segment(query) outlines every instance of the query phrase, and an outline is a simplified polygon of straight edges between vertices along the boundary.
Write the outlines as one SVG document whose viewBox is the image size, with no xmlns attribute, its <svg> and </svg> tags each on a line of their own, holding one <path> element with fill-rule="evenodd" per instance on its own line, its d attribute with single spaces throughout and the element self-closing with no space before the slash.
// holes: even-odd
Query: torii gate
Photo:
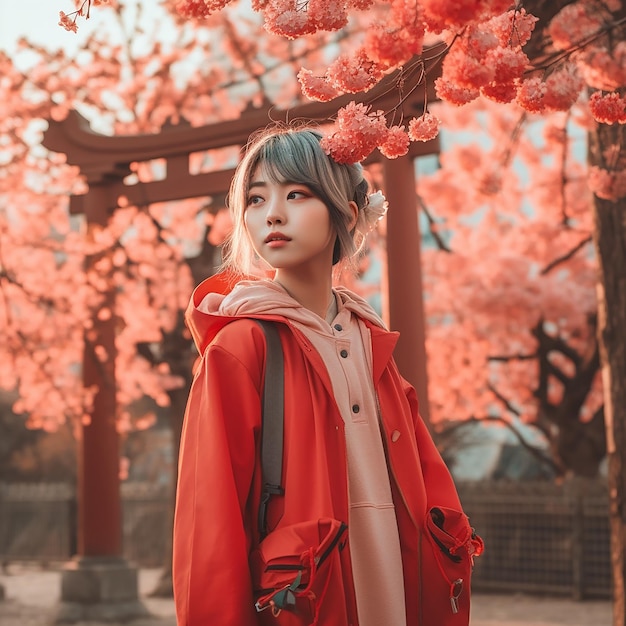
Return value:
<svg viewBox="0 0 626 626">
<path fill-rule="evenodd" d="M 114 318 L 100 319 L 94 314 L 92 333 L 96 332 L 97 340 L 84 344 L 83 379 L 85 386 L 97 386 L 98 390 L 89 422 L 83 425 L 78 452 L 78 541 L 76 557 L 64 570 L 62 579 L 60 621 L 74 621 L 96 619 L 129 619 L 145 614 L 146 610 L 138 598 L 137 573 L 122 557 L 121 503 L 119 487 L 119 443 L 116 426 Z M 228 190 L 233 169 L 191 175 L 189 169 L 189 155 L 194 152 L 244 145 L 251 133 L 271 122 L 267 108 L 245 111 L 239 119 L 194 128 L 186 124 L 165 127 L 159 134 L 132 136 L 107 136 L 94 133 L 85 119 L 74 111 L 62 122 L 50 121 L 42 144 L 49 149 L 66 154 L 68 163 L 79 167 L 89 186 L 87 194 L 70 197 L 70 212 L 85 213 L 88 237 L 92 225 L 105 225 L 118 205 L 118 197 L 124 195 L 132 205 L 223 194 Z M 390 205 L 387 217 L 387 267 L 388 311 L 386 317 L 391 329 L 401 332 L 395 356 L 401 373 L 417 388 L 423 417 L 428 416 L 425 340 L 420 253 L 421 237 L 419 227 L 414 158 L 439 152 L 437 140 L 420 144 L 412 143 L 409 155 L 393 160 L 382 160 L 384 181 L 383 188 Z M 272 110 L 271 120 L 303 119 L 324 120 L 353 98 L 344 97 L 328 103 L 308 103 L 287 111 Z M 130 163 L 166 159 L 167 174 L 164 180 L 126 185 L 122 180 L 131 173 Z M 390 110 L 397 102 L 397 91 L 382 83 L 365 96 L 377 109 Z M 423 111 L 424 91 L 420 86 L 402 104 L 406 116 L 419 116 Z M 109 357 L 105 363 L 99 362 L 90 345 L 102 344 Z M 106 307 L 114 307 L 114 294 L 112 290 L 107 296 Z M 94 260 L 86 259 L 86 271 Z M 380 154 L 369 161 L 381 159 Z"/>
</svg>

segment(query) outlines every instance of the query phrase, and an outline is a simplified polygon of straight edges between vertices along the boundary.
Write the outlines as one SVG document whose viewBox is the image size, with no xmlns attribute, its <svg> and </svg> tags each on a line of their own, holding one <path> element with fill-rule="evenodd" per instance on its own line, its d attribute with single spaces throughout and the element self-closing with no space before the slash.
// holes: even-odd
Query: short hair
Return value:
<svg viewBox="0 0 626 626">
<path fill-rule="evenodd" d="M 245 274 L 250 274 L 253 267 L 258 266 L 255 253 L 246 229 L 245 218 L 250 181 L 257 167 L 262 164 L 271 182 L 282 183 L 287 181 L 305 185 L 328 207 L 331 223 L 337 235 L 333 255 L 333 265 L 354 256 L 363 248 L 367 229 L 358 227 L 363 220 L 362 215 L 368 204 L 368 193 L 369 185 L 363 174 L 363 168 L 359 163 L 349 164 L 339 164 L 325 153 L 320 144 L 322 133 L 312 126 L 294 127 L 283 125 L 265 129 L 252 135 L 246 147 L 245 155 L 238 166 L 231 183 L 228 202 L 234 227 L 225 243 L 224 267 Z M 359 210 L 357 225 L 349 228 L 354 217 L 349 205 L 351 201 L 355 202 Z"/>
</svg>

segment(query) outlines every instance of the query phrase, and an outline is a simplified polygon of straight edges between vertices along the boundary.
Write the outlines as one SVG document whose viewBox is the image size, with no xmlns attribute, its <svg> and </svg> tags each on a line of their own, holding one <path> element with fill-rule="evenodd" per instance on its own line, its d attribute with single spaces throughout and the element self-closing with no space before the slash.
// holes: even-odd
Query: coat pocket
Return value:
<svg viewBox="0 0 626 626">
<path fill-rule="evenodd" d="M 471 574 L 474 558 L 482 553 L 484 546 L 482 539 L 478 536 L 470 525 L 467 516 L 461 511 L 444 507 L 433 507 L 428 512 L 426 520 L 426 534 L 432 545 L 435 562 L 442 575 L 444 583 L 441 600 L 443 604 L 449 607 L 448 613 L 452 616 L 466 614 L 469 619 L 469 599 Z M 443 593 L 446 587 L 448 594 L 448 603 L 444 600 Z"/>
<path fill-rule="evenodd" d="M 288 611 L 298 617 L 300 623 L 308 625 L 314 624 L 333 574 L 340 567 L 339 552 L 348 526 L 344 523 L 330 518 L 323 518 L 315 521 L 309 521 L 291 525 L 272 531 L 251 554 L 250 565 L 256 600 L 256 609 L 260 612 L 269 609 L 276 618 L 283 611 Z"/>
</svg>

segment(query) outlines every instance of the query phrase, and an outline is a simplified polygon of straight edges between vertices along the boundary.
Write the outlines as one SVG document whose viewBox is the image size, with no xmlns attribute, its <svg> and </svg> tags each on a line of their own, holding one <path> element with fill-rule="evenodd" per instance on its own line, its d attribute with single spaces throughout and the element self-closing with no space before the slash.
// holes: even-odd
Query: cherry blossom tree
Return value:
<svg viewBox="0 0 626 626">
<path fill-rule="evenodd" d="M 589 166 L 583 175 L 593 196 L 593 241 L 599 267 L 597 320 L 610 470 L 615 592 L 615 624 L 624 622 L 624 520 L 619 512 L 626 508 L 625 465 L 626 398 L 623 381 L 626 377 L 626 301 L 624 198 L 626 194 L 623 150 L 625 111 L 624 41 L 623 29 L 626 12 L 620 0 L 454 0 L 328 1 L 259 0 L 252 5 L 269 32 L 299 43 L 322 32 L 339 32 L 349 26 L 353 35 L 337 39 L 338 54 L 332 59 L 322 55 L 308 59 L 297 73 L 305 96 L 326 101 L 340 94 L 367 91 L 389 74 L 397 79 L 398 105 L 389 111 L 376 110 L 376 103 L 349 105 L 337 113 L 335 124 L 325 139 L 326 150 L 339 161 L 361 160 L 377 147 L 389 159 L 406 153 L 410 141 L 428 140 L 437 133 L 439 122 L 426 102 L 422 116 L 405 120 L 402 104 L 405 94 L 423 81 L 433 80 L 439 99 L 462 107 L 482 97 L 503 105 L 513 105 L 530 114 L 545 115 L 568 110 L 578 101 L 586 106 L 585 122 L 589 133 Z M 563 228 L 556 239 L 562 256 L 570 259 L 569 274 L 579 280 L 577 249 L 582 251 L 588 217 L 575 213 L 567 200 L 580 180 L 563 170 L 558 193 Z M 595 318 L 563 323 L 556 305 L 544 308 L 546 315 L 525 320 L 534 329 L 535 345 L 547 347 L 564 337 L 584 355 L 586 343 L 593 344 Z M 553 355 L 559 350 L 537 350 L 537 362 L 560 377 L 562 387 L 581 374 L 593 360 L 578 362 L 575 354 L 563 347 L 560 358 Z M 179 0 L 170 2 L 170 8 L 191 22 L 227 15 L 226 0 Z M 492 343 L 479 348 L 479 363 L 488 358 L 494 370 L 505 362 L 522 372 L 529 345 L 523 338 L 513 351 L 494 355 Z M 522 216 L 507 226 L 494 210 L 487 210 L 480 228 L 489 228 L 515 249 L 512 229 L 528 230 Z M 502 258 L 509 282 L 546 261 L 548 256 L 530 257 L 526 264 Z M 556 387 L 538 375 L 540 385 L 535 390 L 545 414 L 560 402 Z M 98 0 L 78 2 L 78 14 L 61 14 L 60 23 L 71 30 Z M 489 171 L 487 162 L 480 172 L 482 194 L 500 186 L 499 171 Z M 508 393 L 500 386 L 477 398 L 481 412 L 489 403 L 506 401 Z M 471 249 L 472 241 L 456 220 L 454 236 L 458 247 Z M 513 408 L 526 416 L 532 399 L 521 397 Z M 544 267 L 549 285 L 551 273 L 565 266 L 557 260 Z M 505 317 L 504 304 L 484 301 Z M 154 115 L 154 121 L 167 119 L 167 106 Z M 458 270 L 459 256 L 450 256 L 447 265 Z M 485 272 L 483 280 L 493 279 L 493 272 Z M 521 372 L 513 380 L 529 379 Z"/>
<path fill-rule="evenodd" d="M 283 108 L 297 101 L 296 81 L 282 81 L 280 90 L 270 90 L 273 80 L 301 63 L 303 57 L 320 55 L 324 37 L 302 44 L 249 37 L 258 27 L 253 18 L 220 16 L 202 26 L 174 20 L 162 11 L 154 32 L 147 32 L 142 20 L 140 3 L 128 2 L 107 8 L 114 21 L 89 37 L 79 52 L 71 56 L 22 40 L 12 58 L 1 52 L 2 82 L 2 154 L 0 232 L 0 277 L 2 284 L 2 349 L 8 357 L 1 360 L 3 387 L 20 391 L 15 412 L 28 414 L 32 426 L 53 428 L 59 419 L 81 419 L 94 390 L 78 391 L 76 380 L 83 330 L 94 310 L 119 317 L 118 365 L 125 374 L 118 384 L 121 407 L 146 394 L 167 405 L 167 391 L 182 384 L 166 367 L 153 369 L 146 362 L 146 345 L 156 344 L 174 325 L 188 298 L 193 279 L 189 264 L 201 251 L 215 216 L 205 209 L 212 204 L 210 198 L 159 206 L 121 206 L 107 225 L 90 230 L 86 239 L 82 217 L 69 215 L 67 195 L 85 192 L 84 183 L 62 157 L 45 151 L 40 144 L 46 118 L 61 119 L 73 108 L 91 120 L 96 131 L 120 134 L 150 133 L 183 118 L 196 126 L 227 116 L 237 117 L 248 104 L 273 100 Z M 237 153 L 225 154 L 195 155 L 194 168 L 218 167 Z M 144 181 L 158 176 L 162 163 L 135 164 L 132 178 Z M 102 307 L 102 295 L 110 278 L 121 296 L 115 312 Z M 212 37 L 228 41 L 208 66 L 202 60 L 212 55 Z M 84 276 L 81 270 L 87 255 L 95 259 L 92 275 Z M 255 60 L 264 57 L 264 66 Z"/>
<path fill-rule="evenodd" d="M 498 420 L 506 424 L 535 455 L 551 465 L 557 475 L 595 476 L 606 452 L 596 326 L 595 282 L 597 269 L 591 243 L 593 227 L 586 178 L 584 130 L 574 123 L 575 113 L 532 116 L 511 105 L 505 106 L 480 98 L 464 108 L 437 104 L 437 113 L 447 131 L 469 137 L 443 148 L 438 171 L 420 179 L 418 191 L 435 246 L 424 250 L 426 308 L 429 319 L 428 342 L 429 376 L 446 384 L 432 384 L 429 397 L 432 418 L 443 425 L 452 416 L 457 419 Z M 539 429 L 551 445 L 551 457 L 529 445 L 514 425 L 520 420 Z"/>
<path fill-rule="evenodd" d="M 462 106 L 482 96 L 503 104 L 514 102 L 527 113 L 546 113 L 569 110 L 585 91 L 591 118 L 588 184 L 593 193 L 594 239 L 599 266 L 598 295 L 598 330 L 604 387 L 610 479 L 613 569 L 615 588 L 614 624 L 625 623 L 626 547 L 624 540 L 626 497 L 626 313 L 626 225 L 623 219 L 626 173 L 622 148 L 626 115 L 624 55 L 626 50 L 623 34 L 626 12 L 621 0 L 517 1 L 511 9 L 511 0 L 436 0 L 373 2 L 268 0 L 252 4 L 263 16 L 266 30 L 293 39 L 320 31 L 334 31 L 347 26 L 350 18 L 367 13 L 370 18 L 363 37 L 319 71 L 303 69 L 298 74 L 306 96 L 328 101 L 341 93 L 367 91 L 392 71 L 398 76 L 399 103 L 393 111 L 380 111 L 371 106 L 351 104 L 338 112 L 334 128 L 325 139 L 325 148 L 337 161 L 361 160 L 377 147 L 389 158 L 405 154 L 410 141 L 433 137 L 437 123 L 426 107 L 421 118 L 405 121 L 402 114 L 402 93 L 414 81 L 426 80 L 434 57 L 443 56 L 441 76 L 434 81 L 439 99 Z M 175 4 L 182 16 L 200 19 L 223 9 L 229 0 L 180 0 Z M 439 53 L 426 45 L 431 34 L 444 42 Z M 543 324 L 535 328 L 538 341 L 543 337 Z"/>
<path fill-rule="evenodd" d="M 215 16 L 207 26 L 177 20 L 163 10 L 147 27 L 140 2 L 110 4 L 105 22 L 71 55 L 22 40 L 13 56 L 0 52 L 1 82 L 0 269 L 0 386 L 18 394 L 12 410 L 25 416 L 30 427 L 56 430 L 61 423 L 73 428 L 88 420 L 96 389 L 81 385 L 81 365 L 84 345 L 104 367 L 115 357 L 118 430 L 148 427 L 155 417 L 132 414 L 135 401 L 150 396 L 155 406 L 170 407 L 174 432 L 179 429 L 193 362 L 191 342 L 181 318 L 193 286 L 216 269 L 215 251 L 225 231 L 221 198 L 202 198 L 169 204 L 132 206 L 123 199 L 108 223 L 87 225 L 82 215 L 69 215 L 68 196 L 86 191 L 84 183 L 62 157 L 45 151 L 40 144 L 46 118 L 62 119 L 71 108 L 80 111 L 99 132 L 122 134 L 150 133 L 183 119 L 195 125 L 239 115 L 246 106 L 273 101 L 284 109 L 300 98 L 294 75 L 303 58 L 319 56 L 328 37 L 321 36 L 304 43 L 256 37 L 259 25 L 253 16 Z M 237 160 L 237 151 L 194 155 L 191 165 L 197 170 L 215 168 Z M 94 317 L 102 321 L 112 320 L 116 327 L 115 356 L 103 349 L 92 326 Z M 128 181 L 158 179 L 163 163 L 135 163 Z M 215 52 L 212 43 L 216 37 L 229 43 Z M 114 308 L 107 299 L 113 290 L 116 296 Z"/>
</svg>

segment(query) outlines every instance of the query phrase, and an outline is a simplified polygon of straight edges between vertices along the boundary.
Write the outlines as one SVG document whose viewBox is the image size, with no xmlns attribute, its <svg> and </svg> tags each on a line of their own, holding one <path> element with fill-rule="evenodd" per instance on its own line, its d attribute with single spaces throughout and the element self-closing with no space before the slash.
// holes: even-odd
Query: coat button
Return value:
<svg viewBox="0 0 626 626">
<path fill-rule="evenodd" d="M 393 443 L 397 442 L 401 435 L 400 431 L 396 430 L 394 430 L 391 435 L 391 439 Z"/>
<path fill-rule="evenodd" d="M 343 329 L 342 325 L 340 324 L 335 324 L 334 327 L 335 330 L 338 331 L 342 331 Z"/>
<path fill-rule="evenodd" d="M 352 410 L 354 414 L 359 413 L 360 409 L 360 406 L 358 404 L 354 404 L 352 407 Z"/>
<path fill-rule="evenodd" d="M 343 358 L 347 358 L 348 356 L 348 351 L 344 349 L 343 348 L 340 352 L 340 356 Z"/>
</svg>

